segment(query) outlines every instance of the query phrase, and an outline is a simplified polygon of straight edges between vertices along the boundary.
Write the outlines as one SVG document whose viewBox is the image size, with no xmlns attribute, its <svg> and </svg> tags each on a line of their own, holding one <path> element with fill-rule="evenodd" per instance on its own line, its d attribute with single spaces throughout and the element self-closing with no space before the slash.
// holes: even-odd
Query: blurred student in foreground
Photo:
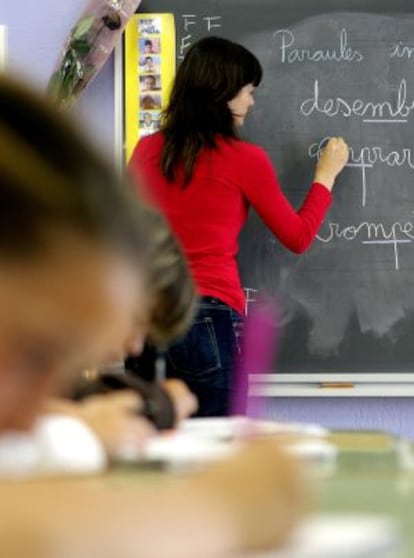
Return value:
<svg viewBox="0 0 414 558">
<path fill-rule="evenodd" d="M 155 429 L 162 430 L 174 428 L 180 421 L 195 412 L 197 408 L 197 400 L 182 381 L 175 379 L 167 379 L 156 382 L 147 382 L 124 370 L 124 359 L 127 354 L 141 354 L 145 337 L 155 345 L 163 347 L 185 334 L 193 319 L 197 300 L 195 289 L 184 254 L 162 215 L 151 207 L 143 205 L 140 209 L 140 220 L 147 236 L 151 241 L 148 246 L 148 263 L 146 267 L 146 280 L 148 316 L 147 323 L 140 322 L 142 301 L 138 303 L 137 318 L 132 331 L 121 347 L 110 352 L 106 362 L 97 369 L 90 369 L 78 379 L 68 393 L 66 398 L 49 398 L 44 410 L 49 413 L 61 413 L 75 417 L 85 422 L 99 438 L 110 458 L 116 459 L 126 451 L 129 455 L 140 454 L 149 436 L 154 435 Z M 137 422 L 131 412 L 131 406 L 148 421 Z M 134 398 L 124 390 L 132 391 L 136 394 Z"/>
<path fill-rule="evenodd" d="M 62 117 L 34 95 L 7 81 L 0 81 L 0 90 L 0 340 L 0 431 L 30 429 L 48 397 L 63 383 L 70 383 L 82 370 L 105 359 L 110 349 L 121 345 L 137 322 L 147 323 L 150 293 L 147 288 L 146 270 L 151 256 L 151 239 L 140 219 L 142 208 L 127 186 Z M 23 482 L 1 482 L 0 487 L 0 556 L 11 558 L 81 558 L 95 556 L 123 558 L 202 558 L 230 555 L 246 549 L 266 547 L 283 542 L 302 509 L 302 492 L 294 464 L 280 452 L 274 441 L 250 442 L 232 457 L 187 478 L 164 478 L 160 484 L 132 482 L 125 488 L 106 481 L 69 479 Z"/>
</svg>

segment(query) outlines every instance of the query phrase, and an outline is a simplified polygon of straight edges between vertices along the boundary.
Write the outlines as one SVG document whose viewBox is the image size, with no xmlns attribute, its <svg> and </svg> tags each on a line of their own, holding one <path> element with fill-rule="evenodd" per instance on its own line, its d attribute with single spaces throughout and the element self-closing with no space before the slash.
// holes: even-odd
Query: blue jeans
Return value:
<svg viewBox="0 0 414 558">
<path fill-rule="evenodd" d="M 232 379 L 236 359 L 240 352 L 240 338 L 243 326 L 243 318 L 226 304 L 214 297 L 201 297 L 199 304 L 199 308 L 191 329 L 181 341 L 171 346 L 167 352 L 167 376 L 179 378 L 184 381 L 198 398 L 199 408 L 195 416 L 225 416 L 229 414 L 233 384 Z"/>
</svg>

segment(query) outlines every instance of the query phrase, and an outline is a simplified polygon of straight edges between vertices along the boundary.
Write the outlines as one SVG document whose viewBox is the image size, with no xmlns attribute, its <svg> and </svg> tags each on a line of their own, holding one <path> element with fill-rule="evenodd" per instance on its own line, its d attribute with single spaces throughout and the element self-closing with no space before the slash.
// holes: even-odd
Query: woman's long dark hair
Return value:
<svg viewBox="0 0 414 558">
<path fill-rule="evenodd" d="M 228 104 L 246 84 L 259 85 L 262 77 L 262 68 L 257 58 L 243 46 L 225 39 L 211 36 L 196 42 L 189 50 L 177 72 L 168 106 L 164 112 L 162 129 L 165 141 L 161 157 L 161 170 L 169 182 L 176 180 L 178 166 L 183 165 L 185 186 L 189 183 L 193 176 L 195 163 L 201 150 L 206 147 L 215 148 L 217 137 L 237 138 L 233 117 Z"/>
</svg>

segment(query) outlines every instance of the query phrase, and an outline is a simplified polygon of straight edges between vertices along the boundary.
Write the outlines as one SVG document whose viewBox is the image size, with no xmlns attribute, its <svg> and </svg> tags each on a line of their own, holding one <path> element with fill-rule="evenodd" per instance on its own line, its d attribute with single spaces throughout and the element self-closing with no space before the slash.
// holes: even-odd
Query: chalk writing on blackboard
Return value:
<svg viewBox="0 0 414 558">
<path fill-rule="evenodd" d="M 361 360 L 361 369 L 381 370 L 370 342 L 381 338 L 378 354 L 388 351 L 388 358 L 398 360 L 398 342 L 403 336 L 402 330 L 414 322 L 414 297 L 407 297 L 407 292 L 414 289 L 414 144 L 412 134 L 412 123 L 414 108 L 414 42 L 414 18 L 402 18 L 371 14 L 336 13 L 316 16 L 289 26 L 273 27 L 247 35 L 245 42 L 262 60 L 265 71 L 264 82 L 256 93 L 256 106 L 248 126 L 248 137 L 261 143 L 270 154 L 278 172 L 282 186 L 294 205 L 300 205 L 307 190 L 315 163 L 330 136 L 344 135 L 350 147 L 350 158 L 335 190 L 332 207 L 310 251 L 298 258 L 283 251 L 266 230 L 254 222 L 250 238 L 244 237 L 240 258 L 245 284 L 263 291 L 269 291 L 281 300 L 285 332 L 281 355 L 281 369 L 313 371 L 334 365 L 338 371 L 342 360 L 347 371 Z M 261 249 L 264 243 L 271 245 L 271 250 Z M 358 343 L 350 344 L 349 338 L 356 339 Z"/>
<path fill-rule="evenodd" d="M 390 57 L 393 58 L 405 58 L 414 60 L 414 46 L 411 46 L 406 44 L 402 42 L 398 42 L 397 44 L 393 45 L 391 50 Z"/>
<path fill-rule="evenodd" d="M 348 42 L 348 33 L 346 29 L 341 29 L 338 35 L 338 44 L 336 47 L 323 49 L 317 47 L 311 48 L 297 48 L 295 45 L 296 41 L 294 32 L 288 29 L 281 29 L 273 32 L 273 38 L 275 42 L 276 52 L 279 52 L 281 64 L 309 61 L 312 62 L 339 62 L 343 61 L 350 62 L 361 62 L 364 58 L 362 52 L 351 47 Z"/>
<path fill-rule="evenodd" d="M 414 109 L 414 102 L 413 98 L 407 98 L 407 83 L 404 78 L 399 83 L 395 100 L 374 101 L 370 99 L 355 98 L 351 99 L 345 99 L 341 96 L 331 97 L 325 95 L 322 99 L 320 92 L 319 80 L 314 80 L 312 95 L 301 103 L 300 109 L 301 113 L 304 117 L 308 117 L 315 112 L 331 117 L 336 117 L 349 118 L 354 116 L 361 117 L 363 122 L 368 123 L 376 122 L 381 123 L 406 123 L 411 113 Z"/>
<path fill-rule="evenodd" d="M 413 147 L 404 147 L 390 148 L 386 146 L 376 145 L 371 146 L 362 146 L 358 148 L 350 146 L 350 152 L 349 161 L 346 167 L 360 169 L 361 173 L 361 201 L 363 208 L 367 203 L 367 174 L 366 169 L 371 169 L 377 164 L 382 164 L 391 167 L 401 167 L 406 166 L 414 170 L 414 156 Z M 329 141 L 330 137 L 326 137 L 319 142 L 310 145 L 308 151 L 309 157 L 318 159 L 320 156 L 325 145 Z"/>
<path fill-rule="evenodd" d="M 248 287 L 244 287 L 243 289 L 245 294 L 245 303 L 244 314 L 247 316 L 249 312 L 249 308 L 251 304 L 255 302 L 259 293 L 258 289 Z"/>
<path fill-rule="evenodd" d="M 182 60 L 184 57 L 187 50 L 192 44 L 194 36 L 193 33 L 200 34 L 207 34 L 213 32 L 218 32 L 222 26 L 221 21 L 221 16 L 217 15 L 205 15 L 201 16 L 196 14 L 183 14 L 180 16 L 183 33 L 179 40 L 178 59 Z"/>
</svg>

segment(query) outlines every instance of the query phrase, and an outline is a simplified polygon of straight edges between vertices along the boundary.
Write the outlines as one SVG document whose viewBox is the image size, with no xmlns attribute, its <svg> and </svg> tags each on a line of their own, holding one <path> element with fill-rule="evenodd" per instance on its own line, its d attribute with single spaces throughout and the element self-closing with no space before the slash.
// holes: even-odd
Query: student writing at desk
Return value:
<svg viewBox="0 0 414 558">
<path fill-rule="evenodd" d="M 148 320 L 148 278 L 145 273 L 151 257 L 151 236 L 146 229 L 141 206 L 124 181 L 101 159 L 60 114 L 34 95 L 2 79 L 0 85 L 0 203 L 2 214 L 0 226 L 0 434 L 11 430 L 28 431 L 36 420 L 47 398 L 57 391 L 58 384 L 71 382 L 84 368 L 102 361 L 113 347 L 120 346 L 137 323 Z M 231 458 L 188 478 L 148 486 L 132 485 L 126 490 L 119 490 L 110 483 L 97 480 L 57 480 L 22 482 L 2 480 L 0 484 L 0 555 L 12 558 L 81 558 L 89 556 L 165 558 L 217 558 L 253 548 L 267 547 L 282 542 L 303 509 L 301 485 L 293 462 L 281 453 L 273 441 L 250 442 Z"/>
<path fill-rule="evenodd" d="M 313 184 L 301 208 L 295 211 L 283 194 L 269 158 L 262 148 L 239 139 L 239 130 L 254 103 L 253 94 L 262 77 L 262 69 L 256 57 L 242 46 L 221 38 L 209 37 L 201 40 L 190 48 L 176 75 L 169 104 L 165 112 L 160 132 L 139 141 L 130 161 L 130 171 L 142 178 L 146 196 L 165 213 L 188 258 L 201 298 L 194 325 L 183 340 L 169 348 L 167 373 L 185 380 L 199 400 L 199 416 L 226 415 L 229 410 L 229 394 L 232 384 L 231 374 L 242 328 L 245 301 L 237 266 L 238 236 L 247 217 L 249 206 L 253 207 L 284 246 L 297 253 L 305 251 L 313 240 L 329 207 L 335 178 L 347 162 L 348 149 L 343 139 L 335 137 L 329 141 L 317 164 Z"/>
<path fill-rule="evenodd" d="M 136 322 L 123 345 L 108 352 L 107 361 L 99 368 L 89 370 L 83 374 L 67 394 L 72 400 L 59 398 L 48 399 L 45 412 L 67 414 L 81 419 L 98 435 L 110 458 L 116 459 L 122 456 L 138 456 L 150 436 L 155 434 L 154 427 L 161 430 L 171 429 L 197 409 L 197 400 L 180 380 L 170 379 L 149 383 L 132 376 L 123 369 L 123 359 L 126 354 L 140 354 L 146 338 L 159 345 L 166 345 L 184 334 L 192 321 L 196 300 L 195 291 L 184 255 L 161 214 L 148 206 L 141 206 L 140 211 L 140 222 L 151 241 L 147 247 L 150 253 L 146 268 L 146 322 L 142 321 L 142 298 L 137 303 Z M 137 422 L 131 414 L 131 407 L 148 421 Z M 132 397 L 131 390 L 137 395 Z M 141 257 L 137 251 L 137 258 Z"/>
</svg>

